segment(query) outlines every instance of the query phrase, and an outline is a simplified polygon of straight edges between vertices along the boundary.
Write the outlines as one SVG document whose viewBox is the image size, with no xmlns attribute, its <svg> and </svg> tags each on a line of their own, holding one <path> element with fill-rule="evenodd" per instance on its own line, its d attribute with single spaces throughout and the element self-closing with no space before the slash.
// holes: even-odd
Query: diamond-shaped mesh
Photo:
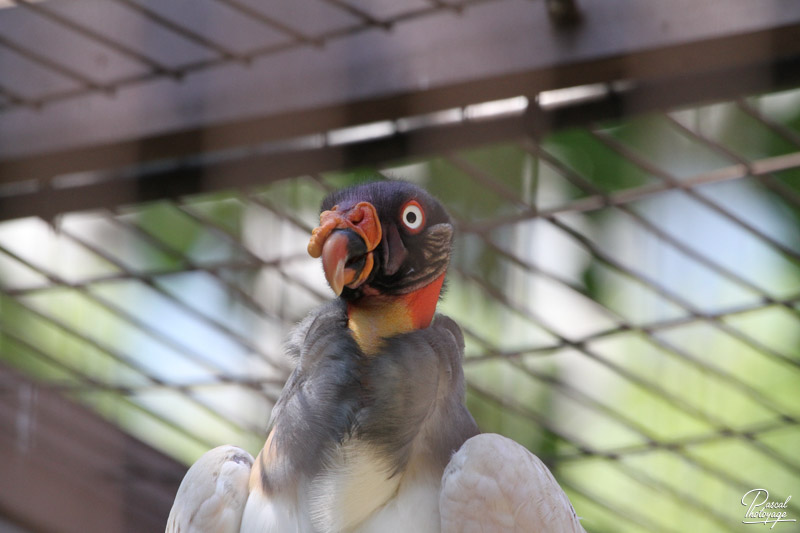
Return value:
<svg viewBox="0 0 800 533">
<path fill-rule="evenodd" d="M 291 368 L 281 348 L 289 330 L 310 308 L 332 297 L 318 264 L 304 250 L 322 198 L 330 190 L 382 174 L 417 182 L 441 199 L 457 222 L 458 236 L 441 311 L 455 318 L 465 331 L 469 406 L 483 430 L 512 436 L 546 461 L 568 493 L 588 531 L 739 531 L 745 491 L 763 486 L 782 500 L 800 484 L 800 89 L 568 128 L 541 137 L 543 110 L 565 103 L 530 96 L 451 109 L 447 98 L 413 116 L 379 115 L 388 120 L 293 138 L 281 131 L 247 143 L 247 132 L 210 150 L 189 134 L 163 137 L 188 145 L 159 159 L 159 146 L 131 167 L 126 144 L 107 160 L 85 147 L 78 155 L 48 154 L 37 168 L 35 157 L 1 162 L 0 211 L 0 362 L 95 410 L 131 434 L 187 464 L 218 443 L 239 444 L 255 454 L 263 443 L 270 411 Z M 0 117 L 40 117 L 53 108 L 101 95 L 105 106 L 124 91 L 224 77 L 225 72 L 300 50 L 355 46 L 348 39 L 383 31 L 390 41 L 398 25 L 421 20 L 433 30 L 444 14 L 452 26 L 472 6 L 507 7 L 514 0 L 298 0 L 266 3 L 253 0 L 143 0 L 71 1 L 1 0 L 0 47 Z M 590 89 L 612 99 L 637 84 L 619 80 Z M 79 169 L 73 173 L 50 172 L 53 159 Z M 9 410 L 11 390 L 0 382 L 0 407 Z M 19 428 L 0 428 L 0 438 L 15 439 Z M 800 503 L 790 499 L 786 513 L 799 517 Z M 680 87 L 702 99 L 708 87 Z M 74 162 L 89 153 L 95 167 Z M 117 207 L 133 198 L 155 200 Z M 135 470 L 119 483 L 136 482 Z"/>
<path fill-rule="evenodd" d="M 483 430 L 504 433 L 527 446 L 550 464 L 590 531 L 737 531 L 743 493 L 766 483 L 775 494 L 791 494 L 800 478 L 800 205 L 800 91 L 788 91 L 738 101 L 660 113 L 428 157 L 387 163 L 378 171 L 421 184 L 443 201 L 457 222 L 459 232 L 441 311 L 455 318 L 467 333 L 468 404 Z M 215 192 L 118 208 L 65 214 L 52 226 L 38 217 L 0 222 L 0 358 L 88 405 L 143 440 L 188 464 L 213 445 L 235 443 L 255 453 L 264 442 L 266 421 L 291 367 L 280 347 L 290 328 L 312 307 L 332 297 L 317 263 L 304 252 L 321 198 L 330 190 L 374 175 L 369 170 L 300 176 L 245 190 Z M 789 501 L 788 513 L 800 514 L 797 502 Z"/>
<path fill-rule="evenodd" d="M 253 0 L 182 0 L 167 2 L 156 0 L 122 0 L 66 2 L 31 0 L 2 0 L 0 6 L 17 8 L 0 19 L 0 59 L 4 71 L 16 73 L 0 80 L 0 110 L 19 108 L 39 109 L 43 106 L 89 94 L 111 94 L 139 84 L 159 80 L 180 80 L 185 76 L 231 65 L 246 65 L 279 53 L 310 47 L 320 47 L 376 29 L 387 30 L 402 22 L 450 12 L 458 13 L 470 6 L 509 0 L 407 0 L 403 2 L 348 0 L 298 0 L 266 4 Z"/>
</svg>

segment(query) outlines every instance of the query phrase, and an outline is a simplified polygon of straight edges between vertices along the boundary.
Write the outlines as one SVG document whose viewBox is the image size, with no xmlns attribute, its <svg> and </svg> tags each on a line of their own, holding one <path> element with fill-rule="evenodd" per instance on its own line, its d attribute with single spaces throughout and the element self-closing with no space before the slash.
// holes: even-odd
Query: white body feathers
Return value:
<svg viewBox="0 0 800 533">
<path fill-rule="evenodd" d="M 515 441 L 496 434 L 482 434 L 467 440 L 458 452 L 454 454 L 444 473 L 440 498 L 442 533 L 509 533 L 513 532 L 544 533 L 579 533 L 584 531 L 566 495 L 542 461 Z"/>
<path fill-rule="evenodd" d="M 390 467 L 364 444 L 351 440 L 337 450 L 327 469 L 309 483 L 301 484 L 295 494 L 281 494 L 271 497 L 266 496 L 258 485 L 253 487 L 245 509 L 241 529 L 241 533 L 337 533 L 341 532 L 360 533 L 392 533 L 396 532 L 439 533 L 439 513 L 438 502 L 441 479 L 420 469 L 410 468 L 397 476 L 390 476 Z"/>
<path fill-rule="evenodd" d="M 221 446 L 208 451 L 189 469 L 178 490 L 166 527 L 166 533 L 239 533 L 243 510 L 249 494 L 248 485 L 253 458 L 248 452 L 233 446 Z"/>
<path fill-rule="evenodd" d="M 252 459 L 247 452 L 231 446 L 222 446 L 207 453 L 190 469 L 180 487 L 166 529 L 167 533 L 386 533 L 414 531 L 420 533 L 580 533 L 584 531 L 567 497 L 545 465 L 534 455 L 513 440 L 494 434 L 483 434 L 470 438 L 453 456 L 440 481 L 413 467 L 395 478 L 387 479 L 385 465 L 353 450 L 343 450 L 338 466 L 316 480 L 312 488 L 299 488 L 297 494 L 283 495 L 270 499 L 256 486 L 249 494 L 247 486 Z"/>
</svg>

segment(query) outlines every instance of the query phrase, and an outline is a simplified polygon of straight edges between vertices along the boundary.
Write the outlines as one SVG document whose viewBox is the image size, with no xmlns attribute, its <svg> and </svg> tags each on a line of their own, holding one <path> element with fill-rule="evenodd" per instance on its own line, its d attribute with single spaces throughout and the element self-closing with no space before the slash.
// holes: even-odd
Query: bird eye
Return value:
<svg viewBox="0 0 800 533">
<path fill-rule="evenodd" d="M 404 226 L 413 233 L 416 233 L 422 230 L 424 223 L 424 213 L 419 203 L 413 200 L 405 205 L 402 211 L 401 219 Z"/>
</svg>

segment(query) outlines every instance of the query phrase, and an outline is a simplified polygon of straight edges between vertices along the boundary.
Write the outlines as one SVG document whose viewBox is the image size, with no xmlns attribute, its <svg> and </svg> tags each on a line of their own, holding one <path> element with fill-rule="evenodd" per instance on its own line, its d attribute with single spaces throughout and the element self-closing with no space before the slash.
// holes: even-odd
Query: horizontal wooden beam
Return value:
<svg viewBox="0 0 800 533">
<path fill-rule="evenodd" d="M 205 191 L 245 189 L 266 184 L 275 180 L 315 173 L 365 166 L 384 166 L 410 158 L 422 158 L 488 144 L 527 138 L 539 138 L 556 129 L 586 125 L 591 123 L 659 109 L 679 107 L 720 99 L 730 99 L 778 88 L 800 85 L 800 56 L 792 59 L 732 70 L 713 70 L 663 81 L 640 82 L 575 105 L 544 109 L 532 102 L 525 114 L 465 121 L 396 132 L 390 136 L 348 144 L 331 145 L 271 152 L 216 161 L 199 158 L 193 162 L 153 171 L 144 166 L 134 171 L 107 172 L 93 180 L 78 180 L 73 186 L 43 187 L 0 193 L 0 220 L 37 215 L 49 221 L 61 213 L 98 208 L 108 208 L 168 198 L 175 199 Z M 154 143 L 154 150 L 166 149 L 171 145 Z"/>
<path fill-rule="evenodd" d="M 576 85 L 627 79 L 644 82 L 675 79 L 711 70 L 720 71 L 766 65 L 800 54 L 800 3 L 793 0 L 678 0 L 642 3 L 638 0 L 581 1 L 582 23 L 565 29 L 553 24 L 542 1 L 504 0 L 477 3 L 459 13 L 449 10 L 332 40 L 323 47 L 306 46 L 272 53 L 245 66 L 238 63 L 223 64 L 179 78 L 161 77 L 113 92 L 93 91 L 37 109 L 12 109 L 0 114 L 0 182 L 133 164 L 143 161 L 251 144 L 368 122 L 426 113 L 442 109 Z M 85 0 L 77 0 L 60 9 L 79 8 Z"/>
</svg>

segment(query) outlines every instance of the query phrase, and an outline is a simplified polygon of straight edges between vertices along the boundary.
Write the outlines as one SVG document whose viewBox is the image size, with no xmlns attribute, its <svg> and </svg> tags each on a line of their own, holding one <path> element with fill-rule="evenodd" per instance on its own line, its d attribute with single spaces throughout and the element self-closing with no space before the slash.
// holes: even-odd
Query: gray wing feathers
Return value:
<svg viewBox="0 0 800 533">
<path fill-rule="evenodd" d="M 335 301 L 315 309 L 293 330 L 285 350 L 296 362 L 296 366 L 272 412 L 270 426 L 275 428 L 273 443 L 278 460 L 266 465 L 262 479 L 266 492 L 291 485 L 302 475 L 310 477 L 319 471 L 334 446 L 342 442 L 353 426 L 360 397 L 360 380 L 359 369 L 362 363 L 363 355 L 347 327 L 346 309 L 341 302 Z"/>
<path fill-rule="evenodd" d="M 585 533 L 567 496 L 544 464 L 534 455 L 513 440 L 494 434 L 482 434 L 468 440 L 453 457 L 443 474 L 440 498 L 442 533 L 476 533 L 488 531 L 499 533 Z"/>
</svg>

